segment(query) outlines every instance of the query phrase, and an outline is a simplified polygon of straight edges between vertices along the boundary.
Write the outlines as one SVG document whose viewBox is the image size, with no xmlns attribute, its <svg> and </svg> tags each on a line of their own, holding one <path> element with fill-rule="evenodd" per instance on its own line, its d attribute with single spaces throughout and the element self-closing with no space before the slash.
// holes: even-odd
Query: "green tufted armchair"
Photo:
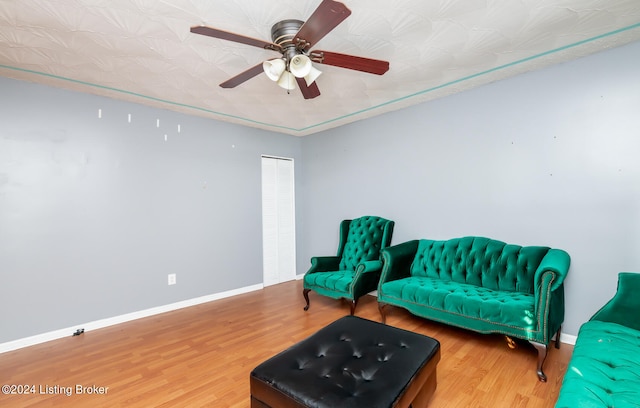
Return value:
<svg viewBox="0 0 640 408">
<path fill-rule="evenodd" d="M 303 295 L 306 302 L 305 311 L 309 309 L 309 292 L 313 290 L 319 294 L 336 299 L 344 298 L 351 301 L 350 312 L 353 316 L 359 297 L 376 290 L 380 276 L 382 265 L 380 258 L 380 251 L 390 245 L 395 221 L 373 216 L 365 216 L 352 220 L 343 220 L 340 225 L 340 238 L 337 256 L 311 257 L 312 266 L 305 275 L 303 281 Z"/>
<path fill-rule="evenodd" d="M 625 408 L 640 407 L 640 295 L 640 273 L 622 272 L 618 274 L 618 284 L 617 291 L 611 300 L 607 303 L 580 327 L 571 358 L 566 370 L 555 408 L 572 408 L 577 407 L 600 408 Z"/>
</svg>

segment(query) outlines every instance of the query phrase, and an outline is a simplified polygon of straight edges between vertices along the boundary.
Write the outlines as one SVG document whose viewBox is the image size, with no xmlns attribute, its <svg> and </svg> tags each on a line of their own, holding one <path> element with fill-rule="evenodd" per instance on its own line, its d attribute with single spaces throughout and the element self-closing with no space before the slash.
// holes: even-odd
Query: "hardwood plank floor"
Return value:
<svg viewBox="0 0 640 408">
<path fill-rule="evenodd" d="M 262 290 L 154 316 L 6 353 L 0 354 L 0 385 L 34 386 L 30 395 L 0 395 L 0 407 L 241 407 L 249 407 L 249 373 L 256 365 L 282 350 L 305 338 L 329 323 L 349 313 L 348 303 L 311 294 L 311 308 L 304 313 L 301 280 L 272 286 Z M 573 347 L 564 343 L 559 350 L 551 347 L 545 366 L 548 383 L 539 383 L 535 370 L 537 356 L 534 348 L 524 342 L 515 350 L 509 350 L 502 336 L 477 334 L 420 319 L 400 309 L 389 307 L 388 324 L 434 337 L 441 342 L 442 359 L 438 366 L 438 386 L 429 407 L 498 407 L 545 408 L 554 406 Z M 380 322 L 375 297 L 365 296 L 357 307 L 356 315 Z M 77 385 L 88 387 L 78 394 Z"/>
</svg>

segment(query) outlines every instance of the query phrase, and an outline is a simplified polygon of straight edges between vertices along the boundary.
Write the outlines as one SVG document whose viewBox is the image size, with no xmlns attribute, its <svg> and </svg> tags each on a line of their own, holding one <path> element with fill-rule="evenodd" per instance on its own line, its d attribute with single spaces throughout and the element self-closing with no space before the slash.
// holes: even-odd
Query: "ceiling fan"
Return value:
<svg viewBox="0 0 640 408">
<path fill-rule="evenodd" d="M 280 52 L 282 57 L 265 61 L 235 76 L 220 84 L 221 88 L 233 88 L 263 72 L 272 80 L 288 91 L 295 89 L 294 83 L 297 83 L 305 99 L 310 99 L 319 96 L 320 92 L 315 80 L 322 73 L 313 66 L 312 62 L 319 64 L 329 65 L 374 74 L 381 75 L 388 71 L 390 62 L 333 52 L 311 49 L 316 43 L 348 17 L 352 13 L 344 4 L 333 0 L 323 0 L 306 22 L 298 20 L 284 20 L 274 24 L 271 30 L 272 42 L 253 38 L 202 25 L 191 27 L 190 32 Z"/>
</svg>

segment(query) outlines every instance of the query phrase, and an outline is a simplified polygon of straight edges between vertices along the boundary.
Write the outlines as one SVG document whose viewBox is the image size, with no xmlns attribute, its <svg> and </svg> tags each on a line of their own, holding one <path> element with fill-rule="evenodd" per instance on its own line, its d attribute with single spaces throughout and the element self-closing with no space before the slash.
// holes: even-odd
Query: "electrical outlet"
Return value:
<svg viewBox="0 0 640 408">
<path fill-rule="evenodd" d="M 168 285 L 175 285 L 176 283 L 176 274 L 168 274 Z"/>
</svg>

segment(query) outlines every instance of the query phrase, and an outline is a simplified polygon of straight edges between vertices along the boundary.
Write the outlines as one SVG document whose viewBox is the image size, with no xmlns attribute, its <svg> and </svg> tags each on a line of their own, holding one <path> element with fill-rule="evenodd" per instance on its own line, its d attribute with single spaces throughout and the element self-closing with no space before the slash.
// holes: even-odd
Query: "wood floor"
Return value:
<svg viewBox="0 0 640 408">
<path fill-rule="evenodd" d="M 5 407 L 224 407 L 249 407 L 249 374 L 253 367 L 278 352 L 310 335 L 327 324 L 349 313 L 348 303 L 311 294 L 311 308 L 304 313 L 301 282 L 293 281 L 253 292 L 118 325 L 6 353 L 0 354 L 0 385 L 13 385 L 35 392 L 28 395 L 0 395 L 0 406 Z M 516 350 L 510 350 L 502 336 L 481 335 L 417 318 L 398 308 L 389 308 L 388 324 L 428 335 L 440 340 L 442 357 L 438 367 L 438 386 L 429 407 L 522 407 L 553 407 L 573 348 L 564 343 L 559 350 L 551 347 L 545 366 L 548 383 L 538 382 L 535 370 L 537 356 L 534 348 L 523 342 Z M 356 315 L 380 322 L 375 298 L 367 295 L 358 306 Z"/>
</svg>

